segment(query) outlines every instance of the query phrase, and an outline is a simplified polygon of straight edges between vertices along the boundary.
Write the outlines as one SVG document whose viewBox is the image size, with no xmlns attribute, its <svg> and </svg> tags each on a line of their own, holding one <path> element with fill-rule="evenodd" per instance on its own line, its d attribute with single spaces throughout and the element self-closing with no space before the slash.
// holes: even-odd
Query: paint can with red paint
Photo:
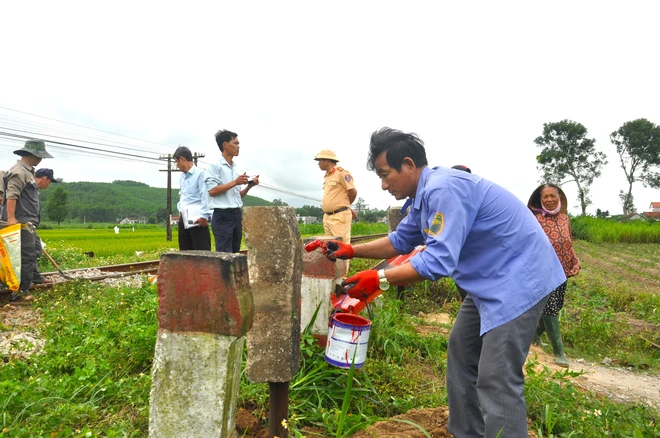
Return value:
<svg viewBox="0 0 660 438">
<path fill-rule="evenodd" d="M 372 324 L 370 320 L 360 316 L 348 313 L 335 313 L 332 317 L 327 340 L 325 355 L 325 360 L 330 364 L 342 368 L 349 369 L 353 362 L 354 368 L 359 369 L 365 364 L 369 337 Z"/>
</svg>

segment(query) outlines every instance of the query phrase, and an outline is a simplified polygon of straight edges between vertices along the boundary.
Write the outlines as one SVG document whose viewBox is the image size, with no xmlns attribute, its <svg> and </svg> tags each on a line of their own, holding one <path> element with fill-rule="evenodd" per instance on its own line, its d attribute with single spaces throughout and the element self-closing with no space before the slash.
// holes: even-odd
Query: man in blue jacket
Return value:
<svg viewBox="0 0 660 438">
<path fill-rule="evenodd" d="M 352 297 L 364 299 L 389 285 L 450 277 L 468 293 L 460 308 L 449 339 L 447 369 L 446 373 L 449 408 L 449 431 L 457 437 L 528 437 L 523 367 L 537 323 L 550 292 L 565 281 L 563 270 L 545 234 L 524 204 L 508 191 L 481 177 L 462 171 L 439 167 L 429 169 L 422 140 L 415 135 L 384 127 L 371 135 L 368 167 L 380 177 L 382 190 L 388 190 L 398 201 L 410 197 L 412 201 L 409 213 L 389 236 L 353 247 L 338 241 L 327 242 L 325 251 L 329 259 L 358 257 L 384 259 L 411 252 L 418 245 L 426 245 L 426 249 L 410 259 L 409 263 L 387 270 L 360 272 L 344 280 Z"/>
</svg>

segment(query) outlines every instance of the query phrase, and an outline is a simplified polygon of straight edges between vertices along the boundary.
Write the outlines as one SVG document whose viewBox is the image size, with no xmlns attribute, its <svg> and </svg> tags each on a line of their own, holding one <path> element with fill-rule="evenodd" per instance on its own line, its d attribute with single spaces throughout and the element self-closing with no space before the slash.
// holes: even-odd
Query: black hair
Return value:
<svg viewBox="0 0 660 438">
<path fill-rule="evenodd" d="M 172 157 L 176 160 L 181 157 L 185 158 L 188 161 L 192 162 L 193 160 L 192 154 L 188 147 L 183 146 L 179 146 L 175 151 Z"/>
<path fill-rule="evenodd" d="M 223 143 L 232 141 L 233 139 L 237 137 L 237 134 L 233 132 L 226 130 L 220 130 L 216 132 L 215 136 L 216 142 L 221 152 L 223 151 Z"/>
<path fill-rule="evenodd" d="M 559 196 L 561 202 L 560 213 L 567 214 L 567 199 L 565 194 L 561 188 L 557 185 L 552 183 L 545 183 L 536 188 L 530 197 L 528 201 L 527 205 L 530 210 L 536 214 L 538 212 L 535 210 L 542 210 L 541 193 L 544 188 L 551 187 L 557 189 Z"/>
<path fill-rule="evenodd" d="M 405 133 L 401 131 L 386 127 L 372 133 L 370 143 L 370 149 L 368 159 L 367 169 L 371 171 L 376 170 L 376 159 L 384 152 L 386 152 L 386 159 L 389 166 L 400 172 L 403 161 L 406 157 L 410 157 L 418 168 L 428 164 L 424 147 L 424 143 L 415 133 Z"/>
</svg>

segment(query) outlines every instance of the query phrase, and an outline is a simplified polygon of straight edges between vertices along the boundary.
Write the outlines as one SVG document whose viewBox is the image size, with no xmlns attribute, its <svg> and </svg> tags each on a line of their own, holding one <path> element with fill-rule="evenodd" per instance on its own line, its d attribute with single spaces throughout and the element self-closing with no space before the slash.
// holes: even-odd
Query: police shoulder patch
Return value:
<svg viewBox="0 0 660 438">
<path fill-rule="evenodd" d="M 350 174 L 346 174 L 344 177 L 345 181 L 350 182 L 351 182 L 352 178 Z"/>
<path fill-rule="evenodd" d="M 435 236 L 439 235 L 443 231 L 444 225 L 444 214 L 440 213 L 441 212 L 436 212 L 432 222 L 430 228 L 424 230 L 428 235 Z"/>
</svg>

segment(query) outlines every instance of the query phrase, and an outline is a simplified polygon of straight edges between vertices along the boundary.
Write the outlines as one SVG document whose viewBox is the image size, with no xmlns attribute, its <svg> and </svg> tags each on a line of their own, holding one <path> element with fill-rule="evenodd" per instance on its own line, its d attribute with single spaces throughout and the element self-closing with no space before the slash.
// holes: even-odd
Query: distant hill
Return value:
<svg viewBox="0 0 660 438">
<path fill-rule="evenodd" d="M 111 183 L 83 182 L 60 183 L 68 194 L 68 201 L 69 213 L 65 220 L 78 220 L 88 222 L 113 222 L 128 217 L 134 217 L 155 218 L 157 222 L 164 222 L 166 218 L 167 194 L 167 189 L 151 187 L 143 183 L 132 181 L 115 181 Z M 48 199 L 54 185 L 48 189 L 40 191 L 41 215 L 45 220 L 48 216 L 47 205 Z M 245 206 L 269 206 L 274 204 L 264 199 L 247 195 L 243 200 Z M 179 215 L 176 207 L 179 197 L 179 189 L 172 189 L 172 215 Z"/>
</svg>

